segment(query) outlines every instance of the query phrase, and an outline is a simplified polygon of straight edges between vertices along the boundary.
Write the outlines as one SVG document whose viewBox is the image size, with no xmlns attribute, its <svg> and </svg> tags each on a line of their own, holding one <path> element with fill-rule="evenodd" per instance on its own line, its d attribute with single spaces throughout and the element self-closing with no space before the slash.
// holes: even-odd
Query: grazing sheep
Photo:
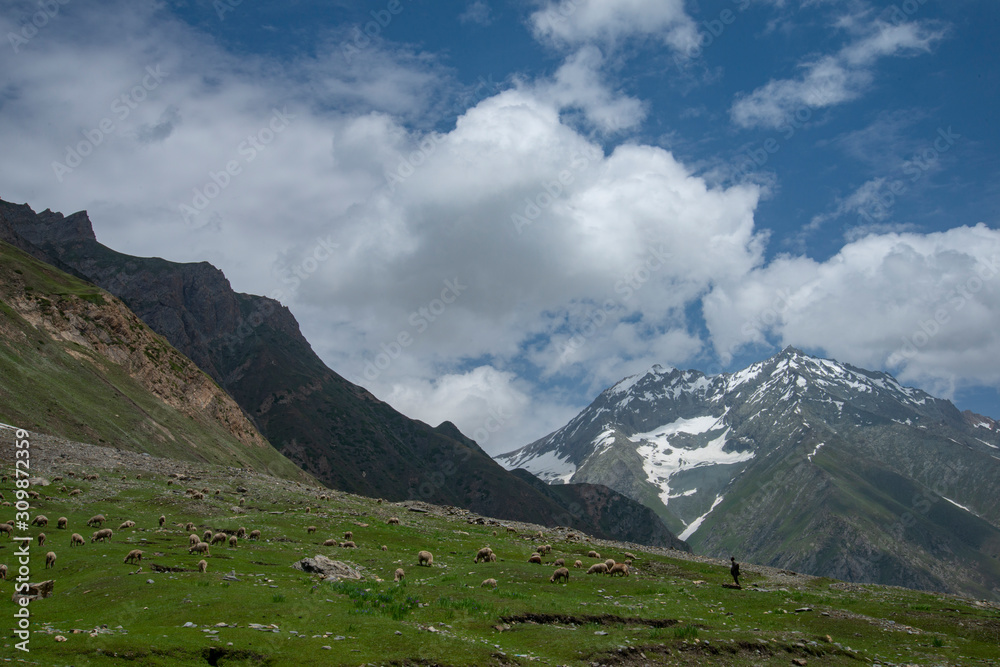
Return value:
<svg viewBox="0 0 1000 667">
<path fill-rule="evenodd" d="M 54 564 L 56 560 L 56 553 L 51 551 L 46 554 L 45 559 L 45 568 L 53 567 L 54 569 Z"/>
<path fill-rule="evenodd" d="M 141 562 L 143 554 L 143 551 L 137 549 L 133 549 L 126 555 L 123 561 L 125 563 L 133 563 L 137 561 Z"/>
<path fill-rule="evenodd" d="M 239 527 L 236 533 L 237 538 L 245 538 L 247 534 L 247 531 L 245 527 Z"/>
<path fill-rule="evenodd" d="M 192 499 L 196 499 L 199 500 L 204 499 L 204 493 L 200 492 L 195 492 L 197 493 L 192 494 Z"/>
<path fill-rule="evenodd" d="M 91 541 L 92 543 L 98 540 L 102 542 L 112 539 L 113 531 L 109 528 L 96 531 L 92 536 Z"/>
<path fill-rule="evenodd" d="M 542 531 L 538 531 L 536 534 L 536 538 L 541 539 L 545 536 L 544 535 Z"/>
<path fill-rule="evenodd" d="M 212 538 L 210 543 L 213 545 L 220 543 L 225 544 L 228 540 L 228 536 L 225 532 L 220 532 L 215 534 Z"/>
<path fill-rule="evenodd" d="M 488 562 L 489 556 L 493 553 L 491 547 L 482 547 L 477 553 L 474 559 L 474 564 L 478 563 L 482 560 L 484 562 Z"/>
<path fill-rule="evenodd" d="M 495 578 L 488 578 L 481 583 L 481 587 L 486 587 L 497 588 L 498 584 Z"/>
<path fill-rule="evenodd" d="M 337 546 L 338 546 L 338 541 L 332 538 L 324 541 L 322 546 L 330 547 Z"/>
<path fill-rule="evenodd" d="M 401 581 L 404 578 L 405 574 L 404 570 L 401 568 L 396 568 L 394 575 L 394 581 L 397 582 Z"/>
<path fill-rule="evenodd" d="M 77 533 L 73 533 L 71 537 L 71 547 L 78 544 L 83 546 L 85 543 L 84 539 L 81 535 Z"/>
<path fill-rule="evenodd" d="M 493 536 L 497 536 L 498 534 L 496 530 L 493 530 L 492 533 Z"/>
<path fill-rule="evenodd" d="M 556 569 L 550 579 L 550 583 L 558 583 L 560 579 L 561 579 L 568 583 L 569 579 L 569 571 L 566 567 L 561 567 Z"/>
<path fill-rule="evenodd" d="M 385 522 L 389 525 L 398 525 L 400 524 L 400 520 L 396 517 L 391 517 Z"/>
<path fill-rule="evenodd" d="M 353 539 L 353 535 L 352 531 L 346 531 L 344 534 L 344 540 L 351 540 Z"/>
<path fill-rule="evenodd" d="M 609 558 L 604 561 L 609 569 L 613 567 L 615 563 L 614 559 Z"/>
<path fill-rule="evenodd" d="M 191 534 L 190 536 L 189 534 L 189 546 L 197 544 L 202 541 L 200 536 L 199 538 L 199 536 L 195 534 Z"/>
<path fill-rule="evenodd" d="M 238 542 L 238 538 L 234 535 L 230 536 L 228 541 L 229 545 L 230 548 L 234 548 L 236 547 Z"/>
<path fill-rule="evenodd" d="M 628 565 L 622 563 L 618 563 L 609 569 L 608 574 L 612 576 L 620 574 L 626 577 L 630 575 L 629 569 Z"/>
<path fill-rule="evenodd" d="M 539 553 L 544 555 L 550 553 L 552 548 L 551 545 L 543 545 L 543 546 L 539 548 Z"/>
<path fill-rule="evenodd" d="M 251 540 L 259 540 L 261 536 L 261 531 L 257 529 L 255 529 L 249 533 L 248 539 Z"/>
<path fill-rule="evenodd" d="M 74 489 L 69 492 L 69 496 L 74 496 L 78 495 L 82 493 L 82 490 L 78 489 Z"/>
<path fill-rule="evenodd" d="M 587 556 L 590 558 L 600 558 L 600 554 L 597 552 L 593 550 L 592 550 L 588 552 Z"/>
<path fill-rule="evenodd" d="M 195 527 L 194 523 L 192 522 L 188 522 L 185 526 L 185 531 L 190 533 L 194 531 Z"/>
<path fill-rule="evenodd" d="M 528 561 L 529 563 L 542 564 L 542 560 L 540 555 L 538 554 L 533 554 L 529 557 Z"/>
<path fill-rule="evenodd" d="M 344 548 L 357 548 L 355 543 L 352 541 L 347 541 L 340 543 L 339 547 Z"/>
<path fill-rule="evenodd" d="M 563 558 L 559 558 L 554 561 L 553 565 L 556 567 L 561 567 L 565 565 L 565 561 Z"/>
<path fill-rule="evenodd" d="M 200 573 L 206 573 L 207 571 L 208 564 L 206 560 L 203 559 L 198 562 L 198 568 Z"/>
<path fill-rule="evenodd" d="M 239 506 L 242 507 L 245 505 L 245 498 L 243 498 L 241 497 L 239 501 Z"/>
<path fill-rule="evenodd" d="M 568 533 L 566 537 L 567 540 L 572 540 L 576 538 L 577 537 L 575 533 Z"/>
<path fill-rule="evenodd" d="M 0 523 L 0 533 L 6 533 L 12 537 L 13 535 L 13 528 L 10 524 L 4 523 Z"/>
<path fill-rule="evenodd" d="M 388 551 L 388 549 L 387 545 L 382 545 L 381 548 L 382 551 Z"/>
<path fill-rule="evenodd" d="M 428 551 L 422 550 L 417 554 L 418 558 L 418 565 L 432 566 L 433 562 L 433 555 Z"/>
<path fill-rule="evenodd" d="M 638 558 L 633 554 L 629 552 L 625 552 L 624 555 L 626 559 L 635 560 Z"/>
<path fill-rule="evenodd" d="M 632 560 L 627 558 L 624 562 L 627 565 L 631 565 L 633 561 Z"/>
<path fill-rule="evenodd" d="M 574 564 L 574 567 L 577 568 L 581 568 L 583 564 L 581 560 L 576 560 Z"/>
<path fill-rule="evenodd" d="M 205 542 L 198 542 L 198 543 L 189 547 L 189 554 L 196 552 L 200 553 L 204 553 L 209 556 L 211 555 L 209 549 L 210 545 Z"/>
<path fill-rule="evenodd" d="M 587 574 L 595 574 L 602 573 L 606 574 L 608 570 L 606 563 L 602 562 L 593 565 L 588 569 Z"/>
<path fill-rule="evenodd" d="M 165 515 L 161 515 L 159 518 L 159 526 L 162 528 L 164 525 L 166 520 Z"/>
<path fill-rule="evenodd" d="M 310 534 L 314 533 L 317 531 L 317 527 L 313 525 L 307 527 L 307 533 Z"/>
<path fill-rule="evenodd" d="M 7 578 L 7 571 L 8 569 L 6 564 L 0 564 L 0 579 L 6 580 Z"/>
<path fill-rule="evenodd" d="M 491 552 L 488 558 L 488 562 L 496 562 L 497 558 L 496 554 Z"/>
<path fill-rule="evenodd" d="M 68 519 L 65 517 L 60 517 L 57 521 L 57 528 L 60 529 L 66 529 L 68 523 Z"/>
<path fill-rule="evenodd" d="M 43 546 L 46 539 L 46 535 L 43 533 L 39 533 L 37 537 L 39 547 Z"/>
<path fill-rule="evenodd" d="M 517 533 L 517 529 L 512 527 L 507 527 L 506 530 L 509 533 Z"/>
<path fill-rule="evenodd" d="M 36 525 L 40 527 L 44 527 L 48 524 L 48 519 L 43 515 L 37 515 L 30 525 Z"/>
<path fill-rule="evenodd" d="M 214 534 L 212 530 L 209 529 L 204 531 L 202 541 L 209 542 L 210 542 Z"/>
<path fill-rule="evenodd" d="M 130 520 L 128 520 L 124 522 L 119 526 L 119 530 L 131 529 L 135 526 L 135 522 Z"/>
<path fill-rule="evenodd" d="M 90 518 L 87 522 L 87 526 L 93 526 L 96 524 L 99 529 L 106 520 L 106 518 L 101 513 Z"/>
</svg>

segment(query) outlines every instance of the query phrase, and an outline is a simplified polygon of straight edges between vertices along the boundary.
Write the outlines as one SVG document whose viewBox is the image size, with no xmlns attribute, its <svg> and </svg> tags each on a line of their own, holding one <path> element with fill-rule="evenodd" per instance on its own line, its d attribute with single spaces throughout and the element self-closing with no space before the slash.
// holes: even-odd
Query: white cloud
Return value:
<svg viewBox="0 0 1000 667">
<path fill-rule="evenodd" d="M 531 24 L 537 39 L 563 46 L 573 47 L 586 43 L 595 43 L 614 46 L 634 37 L 660 36 L 664 43 L 679 51 L 688 52 L 697 46 L 699 36 L 694 22 L 685 12 L 683 0 L 549 0 L 530 17 Z"/>
<path fill-rule="evenodd" d="M 461 23 L 475 23 L 480 25 L 487 26 L 492 22 L 492 16 L 491 9 L 488 3 L 481 0 L 477 0 L 470 3 L 466 9 L 458 18 Z"/>
<path fill-rule="evenodd" d="M 894 25 L 876 20 L 866 22 L 865 33 L 846 45 L 836 55 L 827 55 L 803 62 L 798 66 L 804 71 L 798 78 L 774 79 L 750 93 L 738 96 L 729 111 L 733 122 L 742 127 L 780 127 L 798 110 L 824 108 L 844 103 L 857 98 L 868 88 L 874 79 L 873 67 L 878 59 L 891 56 L 911 56 L 926 52 L 946 34 L 945 30 L 932 28 L 929 24 L 911 22 Z"/>
<path fill-rule="evenodd" d="M 812 349 L 820 349 L 838 359 L 869 368 L 890 368 L 903 380 L 946 394 L 965 384 L 1000 384 L 1000 232 L 980 225 L 924 235 L 909 233 L 872 234 L 847 244 L 837 255 L 822 263 L 800 257 L 782 257 L 748 275 L 741 283 L 717 287 L 705 301 L 705 313 L 715 348 L 724 358 L 743 348 L 768 339 Z"/>
</svg>

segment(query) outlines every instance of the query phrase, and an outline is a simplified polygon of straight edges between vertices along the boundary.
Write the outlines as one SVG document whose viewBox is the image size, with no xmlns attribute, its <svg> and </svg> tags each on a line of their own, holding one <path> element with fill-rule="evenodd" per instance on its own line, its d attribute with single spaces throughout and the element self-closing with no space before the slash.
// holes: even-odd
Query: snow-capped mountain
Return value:
<svg viewBox="0 0 1000 667">
<path fill-rule="evenodd" d="M 844 578 L 1000 595 L 1000 473 L 1000 425 L 992 419 L 958 411 L 952 403 L 902 385 L 888 374 L 862 369 L 789 349 L 736 373 L 708 376 L 696 371 L 655 366 L 646 373 L 626 378 L 608 389 L 563 428 L 521 449 L 496 457 L 507 468 L 524 468 L 550 484 L 585 482 L 604 484 L 649 506 L 695 550 L 727 557 L 731 551 L 751 560 Z M 962 568 L 945 566 L 940 561 L 961 551 Z M 970 525 L 956 534 L 955 525 Z"/>
</svg>

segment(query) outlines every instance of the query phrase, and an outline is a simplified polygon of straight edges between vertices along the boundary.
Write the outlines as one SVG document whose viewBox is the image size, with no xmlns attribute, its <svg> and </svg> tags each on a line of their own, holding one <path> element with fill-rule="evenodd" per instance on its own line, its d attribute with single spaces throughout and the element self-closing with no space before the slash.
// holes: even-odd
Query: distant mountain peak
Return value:
<svg viewBox="0 0 1000 667">
<path fill-rule="evenodd" d="M 86 211 L 79 211 L 68 216 L 46 209 L 36 215 L 28 204 L 18 205 L 0 200 L 0 215 L 7 219 L 21 237 L 39 247 L 50 243 L 67 244 L 85 240 L 96 241 L 96 237 L 92 223 Z"/>
</svg>

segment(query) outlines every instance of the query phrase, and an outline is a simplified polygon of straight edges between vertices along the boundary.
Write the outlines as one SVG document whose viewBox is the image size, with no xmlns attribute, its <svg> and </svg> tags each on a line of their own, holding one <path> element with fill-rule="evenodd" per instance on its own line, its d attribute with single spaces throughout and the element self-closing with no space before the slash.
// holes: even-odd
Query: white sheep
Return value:
<svg viewBox="0 0 1000 667">
<path fill-rule="evenodd" d="M 396 568 L 394 575 L 394 581 L 397 582 L 401 581 L 404 578 L 405 574 L 404 570 L 401 568 Z"/>
<path fill-rule="evenodd" d="M 257 529 L 250 531 L 248 539 L 251 540 L 259 540 L 261 536 L 261 531 Z"/>
<path fill-rule="evenodd" d="M 569 571 L 566 567 L 561 567 L 556 569 L 550 579 L 550 583 L 557 583 L 561 580 L 564 580 L 567 584 L 569 580 Z"/>
<path fill-rule="evenodd" d="M 102 542 L 106 541 L 111 539 L 113 535 L 113 531 L 109 528 L 104 528 L 93 533 L 91 540 L 92 543 L 98 540 Z"/>
<path fill-rule="evenodd" d="M 498 584 L 495 578 L 488 578 L 482 582 L 480 587 L 486 587 L 497 588 Z"/>
<path fill-rule="evenodd" d="M 593 565 L 588 569 L 587 574 L 607 573 L 608 569 L 606 563 L 602 562 Z"/>
<path fill-rule="evenodd" d="M 208 564 L 206 560 L 203 559 L 198 562 L 198 568 L 200 573 L 204 573 L 208 571 L 207 570 Z"/>
<path fill-rule="evenodd" d="M 489 561 L 489 557 L 494 553 L 490 547 L 482 547 L 477 553 L 474 559 L 474 564 L 481 562 L 479 561 L 487 562 Z"/>
<path fill-rule="evenodd" d="M 90 518 L 87 522 L 87 526 L 92 526 L 96 524 L 99 528 L 107 519 L 101 513 Z"/>
<path fill-rule="evenodd" d="M 624 563 L 617 563 L 609 569 L 608 574 L 612 576 L 617 575 L 630 576 L 630 571 L 628 566 Z"/>
<path fill-rule="evenodd" d="M 210 543 L 213 545 L 220 543 L 225 544 L 228 540 L 228 536 L 225 532 L 220 532 L 215 534 L 212 538 Z"/>
<path fill-rule="evenodd" d="M 66 528 L 68 523 L 68 519 L 65 517 L 60 517 L 57 521 L 57 528 L 60 529 L 64 529 Z"/>
<path fill-rule="evenodd" d="M 574 564 L 574 567 L 577 568 L 581 568 L 583 564 L 581 560 L 577 559 Z"/>
<path fill-rule="evenodd" d="M 46 554 L 45 559 L 45 568 L 47 569 L 50 567 L 54 568 L 54 564 L 56 560 L 56 553 L 51 551 Z"/>
<path fill-rule="evenodd" d="M 138 549 L 133 549 L 126 555 L 123 562 L 126 563 L 133 563 L 137 561 L 141 562 L 142 558 L 144 552 Z"/>
<path fill-rule="evenodd" d="M 209 549 L 209 544 L 205 542 L 198 542 L 198 543 L 189 547 L 189 554 L 196 552 L 200 553 L 204 553 L 209 556 L 211 555 Z"/>
<path fill-rule="evenodd" d="M 418 559 L 418 565 L 433 566 L 433 556 L 431 552 L 423 550 L 417 553 Z"/>
<path fill-rule="evenodd" d="M 73 533 L 71 537 L 71 547 L 78 544 L 83 546 L 85 543 L 85 541 L 81 534 Z"/>
</svg>

